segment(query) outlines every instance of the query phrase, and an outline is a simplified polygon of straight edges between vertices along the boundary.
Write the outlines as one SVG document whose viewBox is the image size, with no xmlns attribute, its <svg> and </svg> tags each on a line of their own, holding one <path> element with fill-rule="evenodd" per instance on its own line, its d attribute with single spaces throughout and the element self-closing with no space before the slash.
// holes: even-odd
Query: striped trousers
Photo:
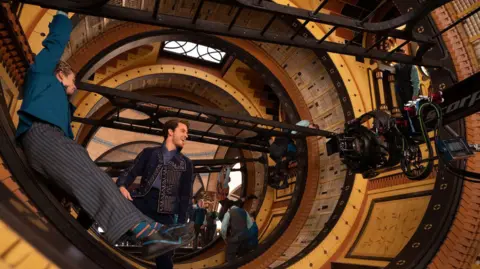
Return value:
<svg viewBox="0 0 480 269">
<path fill-rule="evenodd" d="M 124 234 L 140 221 L 151 221 L 148 217 L 144 216 L 135 206 L 122 195 L 110 176 L 102 170 L 92 161 L 87 152 L 83 147 L 64 135 L 63 131 L 55 126 L 44 123 L 34 122 L 30 130 L 22 136 L 21 141 L 24 151 L 32 168 L 47 178 L 52 180 L 68 193 L 77 199 L 79 204 L 102 228 L 108 241 L 113 244 Z"/>
</svg>

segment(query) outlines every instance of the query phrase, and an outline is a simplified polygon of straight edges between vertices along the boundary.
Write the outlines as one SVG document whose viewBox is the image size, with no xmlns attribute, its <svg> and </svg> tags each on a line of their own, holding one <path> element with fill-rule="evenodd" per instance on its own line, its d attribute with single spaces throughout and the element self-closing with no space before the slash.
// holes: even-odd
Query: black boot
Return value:
<svg viewBox="0 0 480 269">
<path fill-rule="evenodd" d="M 152 259 L 162 255 L 175 249 L 179 248 L 188 244 L 194 239 L 195 235 L 194 230 L 194 226 L 193 222 L 190 222 L 186 224 L 166 225 L 162 226 L 157 232 L 149 236 L 142 240 L 142 256 L 146 259 Z"/>
</svg>

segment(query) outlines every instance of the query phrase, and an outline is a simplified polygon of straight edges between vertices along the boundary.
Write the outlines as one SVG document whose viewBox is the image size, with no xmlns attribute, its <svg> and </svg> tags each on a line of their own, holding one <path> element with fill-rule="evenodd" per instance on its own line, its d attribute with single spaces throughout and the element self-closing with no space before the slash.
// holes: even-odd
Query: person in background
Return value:
<svg viewBox="0 0 480 269">
<path fill-rule="evenodd" d="M 216 219 L 217 221 L 218 216 L 217 212 L 214 211 L 210 211 L 207 215 L 206 222 L 207 222 L 206 227 L 206 231 L 205 244 L 208 244 L 213 241 L 217 228 Z"/>
<path fill-rule="evenodd" d="M 222 224 L 221 229 L 221 237 L 225 240 L 226 244 L 226 261 L 229 262 L 233 261 L 237 256 L 243 254 L 243 248 L 249 241 L 250 237 L 249 230 L 253 224 L 252 220 L 246 211 L 242 208 L 236 206 L 233 201 L 227 199 L 222 202 L 222 207 L 225 207 L 226 213 L 221 220 Z"/>
<path fill-rule="evenodd" d="M 293 139 L 289 137 L 273 137 L 269 140 L 271 145 L 269 149 L 270 158 L 276 163 L 275 168 L 271 176 L 270 186 L 277 189 L 284 189 L 289 187 L 288 179 L 288 169 L 289 165 L 296 161 L 297 149 L 296 145 Z M 319 129 L 319 126 L 316 124 L 312 124 L 307 120 L 303 120 L 295 124 L 298 126 Z M 292 131 L 291 134 L 296 134 L 296 131 Z"/>
<path fill-rule="evenodd" d="M 258 246 L 259 241 L 257 240 L 259 239 L 258 236 L 259 231 L 258 227 L 256 223 L 256 217 L 257 213 L 254 211 L 250 213 L 250 216 L 252 221 L 252 225 L 249 229 L 249 234 L 248 247 L 247 247 L 249 252 L 257 248 Z"/>
<path fill-rule="evenodd" d="M 204 202 L 201 198 L 196 205 L 198 205 L 194 212 L 194 219 L 193 217 L 194 222 L 195 236 L 193 244 L 193 250 L 197 250 L 198 246 L 199 236 L 202 230 L 205 226 L 207 224 L 206 219 L 206 215 L 207 211 L 204 207 Z"/>
<path fill-rule="evenodd" d="M 217 198 L 218 200 L 222 200 L 227 198 L 229 194 L 229 188 L 230 176 L 231 166 L 224 166 L 220 172 L 218 173 L 217 182 Z"/>
<path fill-rule="evenodd" d="M 243 208 L 246 202 L 251 200 L 258 199 L 257 195 L 251 194 L 246 197 L 242 197 L 234 201 L 227 198 L 220 201 L 219 202 L 220 205 L 222 206 L 221 209 L 218 214 L 218 219 L 222 220 L 225 214 L 228 210 L 229 209 L 223 205 L 226 204 L 232 203 L 231 204 L 237 206 L 235 207 Z"/>
<path fill-rule="evenodd" d="M 166 122 L 163 127 L 164 135 L 164 141 L 163 146 L 147 148 L 140 153 L 135 160 L 133 165 L 124 173 L 120 175 L 116 183 L 124 197 L 132 201 L 137 208 L 146 215 L 163 225 L 169 225 L 176 224 L 176 222 L 183 224 L 187 222 L 188 211 L 192 194 L 193 182 L 193 165 L 190 159 L 179 152 L 184 148 L 184 143 L 188 135 L 188 123 L 174 119 Z M 173 260 L 174 250 L 167 253 L 156 258 L 156 262 L 157 268 L 173 268 Z M 130 193 L 128 189 L 130 185 L 134 182 L 137 176 L 141 176 L 140 186 Z M 191 240 L 194 236 L 192 230 Z"/>
<path fill-rule="evenodd" d="M 394 65 L 395 73 L 395 89 L 397 96 L 398 104 L 399 108 L 403 111 L 403 107 L 408 101 L 415 100 L 418 98 L 420 90 L 420 84 L 417 67 L 414 65 L 399 63 Z M 400 49 L 399 52 L 405 54 L 404 50 Z"/>
<path fill-rule="evenodd" d="M 193 222 L 194 220 L 194 216 L 196 208 L 198 207 L 196 198 L 194 196 L 191 200 L 191 204 L 188 211 L 188 217 L 190 222 Z"/>
<path fill-rule="evenodd" d="M 24 98 L 19 112 L 19 122 L 16 133 L 16 140 L 21 144 L 31 168 L 47 179 L 52 181 L 64 191 L 77 200 L 80 207 L 104 229 L 106 240 L 113 246 L 119 239 L 127 234 L 132 234 L 135 243 L 142 244 L 145 258 L 154 257 L 179 247 L 178 242 L 184 235 L 188 235 L 193 227 L 179 225 L 170 227 L 154 221 L 143 214 L 127 200 L 123 196 L 110 177 L 92 161 L 84 147 L 74 141 L 71 125 L 72 115 L 76 108 L 70 103 L 69 97 L 76 92 L 75 74 L 71 67 L 65 62 L 61 61 L 62 54 L 69 41 L 73 26 L 66 12 L 58 11 L 49 25 L 49 33 L 42 43 L 43 48 L 35 57 L 34 61 L 28 69 L 23 90 Z"/>
</svg>

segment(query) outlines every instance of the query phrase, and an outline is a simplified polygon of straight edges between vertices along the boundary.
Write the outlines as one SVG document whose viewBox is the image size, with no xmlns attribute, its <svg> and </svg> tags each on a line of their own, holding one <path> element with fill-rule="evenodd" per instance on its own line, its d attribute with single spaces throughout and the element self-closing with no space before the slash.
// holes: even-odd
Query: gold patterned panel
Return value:
<svg viewBox="0 0 480 269">
<path fill-rule="evenodd" d="M 282 201 L 291 199 L 295 189 L 296 181 L 296 175 L 295 177 L 289 178 L 288 181 L 290 185 L 285 189 L 279 189 L 274 191 L 274 202 Z"/>
<path fill-rule="evenodd" d="M 288 207 L 283 207 L 281 208 L 273 209 L 267 227 L 261 232 L 259 236 L 259 240 L 260 242 L 266 239 L 271 233 L 277 227 L 284 215 L 287 208 Z"/>
<path fill-rule="evenodd" d="M 367 259 L 376 260 L 389 260 L 395 257 L 403 248 L 417 229 L 427 208 L 431 195 L 431 191 L 424 191 L 411 194 L 406 194 L 388 197 L 374 199 L 370 205 L 369 211 L 366 220 L 358 237 L 347 255 L 347 258 Z"/>
</svg>

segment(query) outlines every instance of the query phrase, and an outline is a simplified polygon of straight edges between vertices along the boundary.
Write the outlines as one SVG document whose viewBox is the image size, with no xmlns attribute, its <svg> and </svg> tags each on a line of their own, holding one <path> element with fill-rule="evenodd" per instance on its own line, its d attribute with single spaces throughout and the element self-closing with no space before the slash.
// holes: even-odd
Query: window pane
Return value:
<svg viewBox="0 0 480 269">
<path fill-rule="evenodd" d="M 206 61 L 214 63 L 220 63 L 223 59 L 226 53 L 217 49 L 194 43 L 185 41 L 166 41 L 164 45 L 164 50 L 170 52 L 189 57 Z"/>
</svg>

